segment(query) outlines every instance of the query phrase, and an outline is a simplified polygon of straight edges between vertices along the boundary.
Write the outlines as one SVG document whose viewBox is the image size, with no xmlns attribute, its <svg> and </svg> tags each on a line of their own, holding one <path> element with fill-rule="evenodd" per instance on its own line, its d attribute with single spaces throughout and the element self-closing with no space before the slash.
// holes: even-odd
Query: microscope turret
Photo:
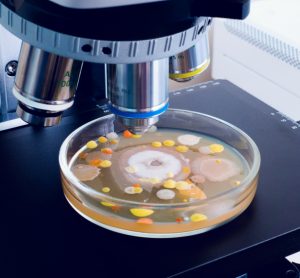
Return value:
<svg viewBox="0 0 300 278">
<path fill-rule="evenodd" d="M 50 0 L 46 1 L 30 0 L 0 0 L 0 23 L 23 41 L 13 92 L 19 103 L 17 110 L 18 115 L 25 121 L 35 125 L 50 126 L 59 123 L 62 112 L 72 105 L 83 61 L 105 64 L 106 94 L 111 111 L 123 125 L 135 133 L 141 133 L 157 122 L 159 117 L 168 107 L 168 78 L 181 82 L 186 81 L 203 72 L 210 62 L 207 30 L 213 17 L 224 17 L 242 19 L 248 15 L 250 0 L 215 0 L 211 1 L 201 0 L 156 0 L 130 1 L 126 0 L 110 1 L 88 0 Z"/>
</svg>

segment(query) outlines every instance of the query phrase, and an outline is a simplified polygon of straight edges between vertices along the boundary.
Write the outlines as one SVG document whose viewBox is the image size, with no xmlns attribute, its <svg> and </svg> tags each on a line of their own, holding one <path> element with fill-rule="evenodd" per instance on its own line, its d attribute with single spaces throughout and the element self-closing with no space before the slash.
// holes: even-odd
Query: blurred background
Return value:
<svg viewBox="0 0 300 278">
<path fill-rule="evenodd" d="M 177 83 L 170 80 L 170 90 L 172 91 L 195 84 L 217 78 L 226 79 L 230 81 L 292 119 L 298 121 L 300 120 L 300 85 L 299 81 L 300 75 L 300 0 L 252 0 L 250 16 L 243 21 L 224 19 L 214 19 L 210 31 L 210 40 L 211 62 L 210 66 L 207 71 L 197 78 L 186 83 Z"/>
</svg>

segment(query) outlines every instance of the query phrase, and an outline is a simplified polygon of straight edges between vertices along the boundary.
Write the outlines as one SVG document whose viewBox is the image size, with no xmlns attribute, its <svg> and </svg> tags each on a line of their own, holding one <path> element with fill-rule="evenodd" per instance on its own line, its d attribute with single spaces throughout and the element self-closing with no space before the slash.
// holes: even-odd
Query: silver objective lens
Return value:
<svg viewBox="0 0 300 278">
<path fill-rule="evenodd" d="M 180 53 L 169 58 L 169 75 L 170 79 L 180 82 L 188 81 L 192 79 L 196 76 L 201 74 L 208 66 L 210 62 L 209 50 L 208 33 L 206 30 L 201 36 L 200 40 L 192 47 L 183 52 Z"/>
<path fill-rule="evenodd" d="M 166 110 L 168 103 L 168 59 L 162 59 L 149 62 L 133 64 L 106 64 L 106 91 L 111 107 L 111 111 L 116 115 L 118 120 L 126 127 L 134 133 L 142 133 L 146 131 L 154 124 L 158 121 L 158 116 Z"/>
<path fill-rule="evenodd" d="M 63 57 L 47 52 L 23 42 L 21 49 L 15 83 L 13 89 L 13 93 L 19 102 L 17 109 L 17 115 L 30 124 L 42 126 L 51 126 L 59 123 L 61 118 L 62 112 L 72 106 L 75 93 L 78 83 L 83 62 L 74 60 L 69 58 Z"/>
</svg>

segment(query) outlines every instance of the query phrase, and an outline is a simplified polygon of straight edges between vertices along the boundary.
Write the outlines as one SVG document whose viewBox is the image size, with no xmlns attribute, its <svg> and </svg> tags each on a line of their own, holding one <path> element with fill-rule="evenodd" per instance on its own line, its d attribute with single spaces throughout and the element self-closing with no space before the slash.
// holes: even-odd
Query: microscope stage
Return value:
<svg viewBox="0 0 300 278">
<path fill-rule="evenodd" d="M 262 160 L 258 189 L 255 199 L 247 210 L 233 221 L 215 230 L 195 236 L 175 239 L 150 239 L 130 237 L 108 231 L 90 223 L 78 215 L 66 202 L 61 187 L 58 159 L 59 148 L 66 136 L 82 124 L 107 113 L 95 105 L 78 114 L 72 114 L 63 118 L 62 123 L 58 126 L 45 129 L 39 129 L 27 126 L 0 132 L 0 152 L 3 159 L 1 164 L 2 214 L 2 233 L 3 243 L 1 247 L 4 258 L 1 273 L 8 273 L 2 277 L 90 277 L 97 275 L 103 277 L 120 277 L 119 272 L 124 277 L 166 277 L 178 274 L 179 277 L 214 277 L 221 272 L 225 276 L 235 277 L 258 265 L 282 258 L 300 249 L 300 168 L 300 125 L 294 122 L 227 81 L 218 80 L 202 84 L 169 94 L 171 107 L 196 111 L 216 116 L 240 128 L 252 137 L 260 149 Z"/>
</svg>

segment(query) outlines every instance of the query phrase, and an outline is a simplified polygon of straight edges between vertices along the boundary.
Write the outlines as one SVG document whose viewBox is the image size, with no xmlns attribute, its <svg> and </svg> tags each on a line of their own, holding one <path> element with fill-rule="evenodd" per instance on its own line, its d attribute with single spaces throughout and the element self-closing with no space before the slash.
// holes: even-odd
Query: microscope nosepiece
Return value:
<svg viewBox="0 0 300 278">
<path fill-rule="evenodd" d="M 59 124 L 63 111 L 71 107 L 73 103 L 75 94 L 82 66 L 82 62 L 50 53 L 23 42 L 21 49 L 16 77 L 13 89 L 13 93 L 19 102 L 17 109 L 18 116 L 27 122 L 33 125 L 44 126 L 50 126 Z"/>
</svg>

